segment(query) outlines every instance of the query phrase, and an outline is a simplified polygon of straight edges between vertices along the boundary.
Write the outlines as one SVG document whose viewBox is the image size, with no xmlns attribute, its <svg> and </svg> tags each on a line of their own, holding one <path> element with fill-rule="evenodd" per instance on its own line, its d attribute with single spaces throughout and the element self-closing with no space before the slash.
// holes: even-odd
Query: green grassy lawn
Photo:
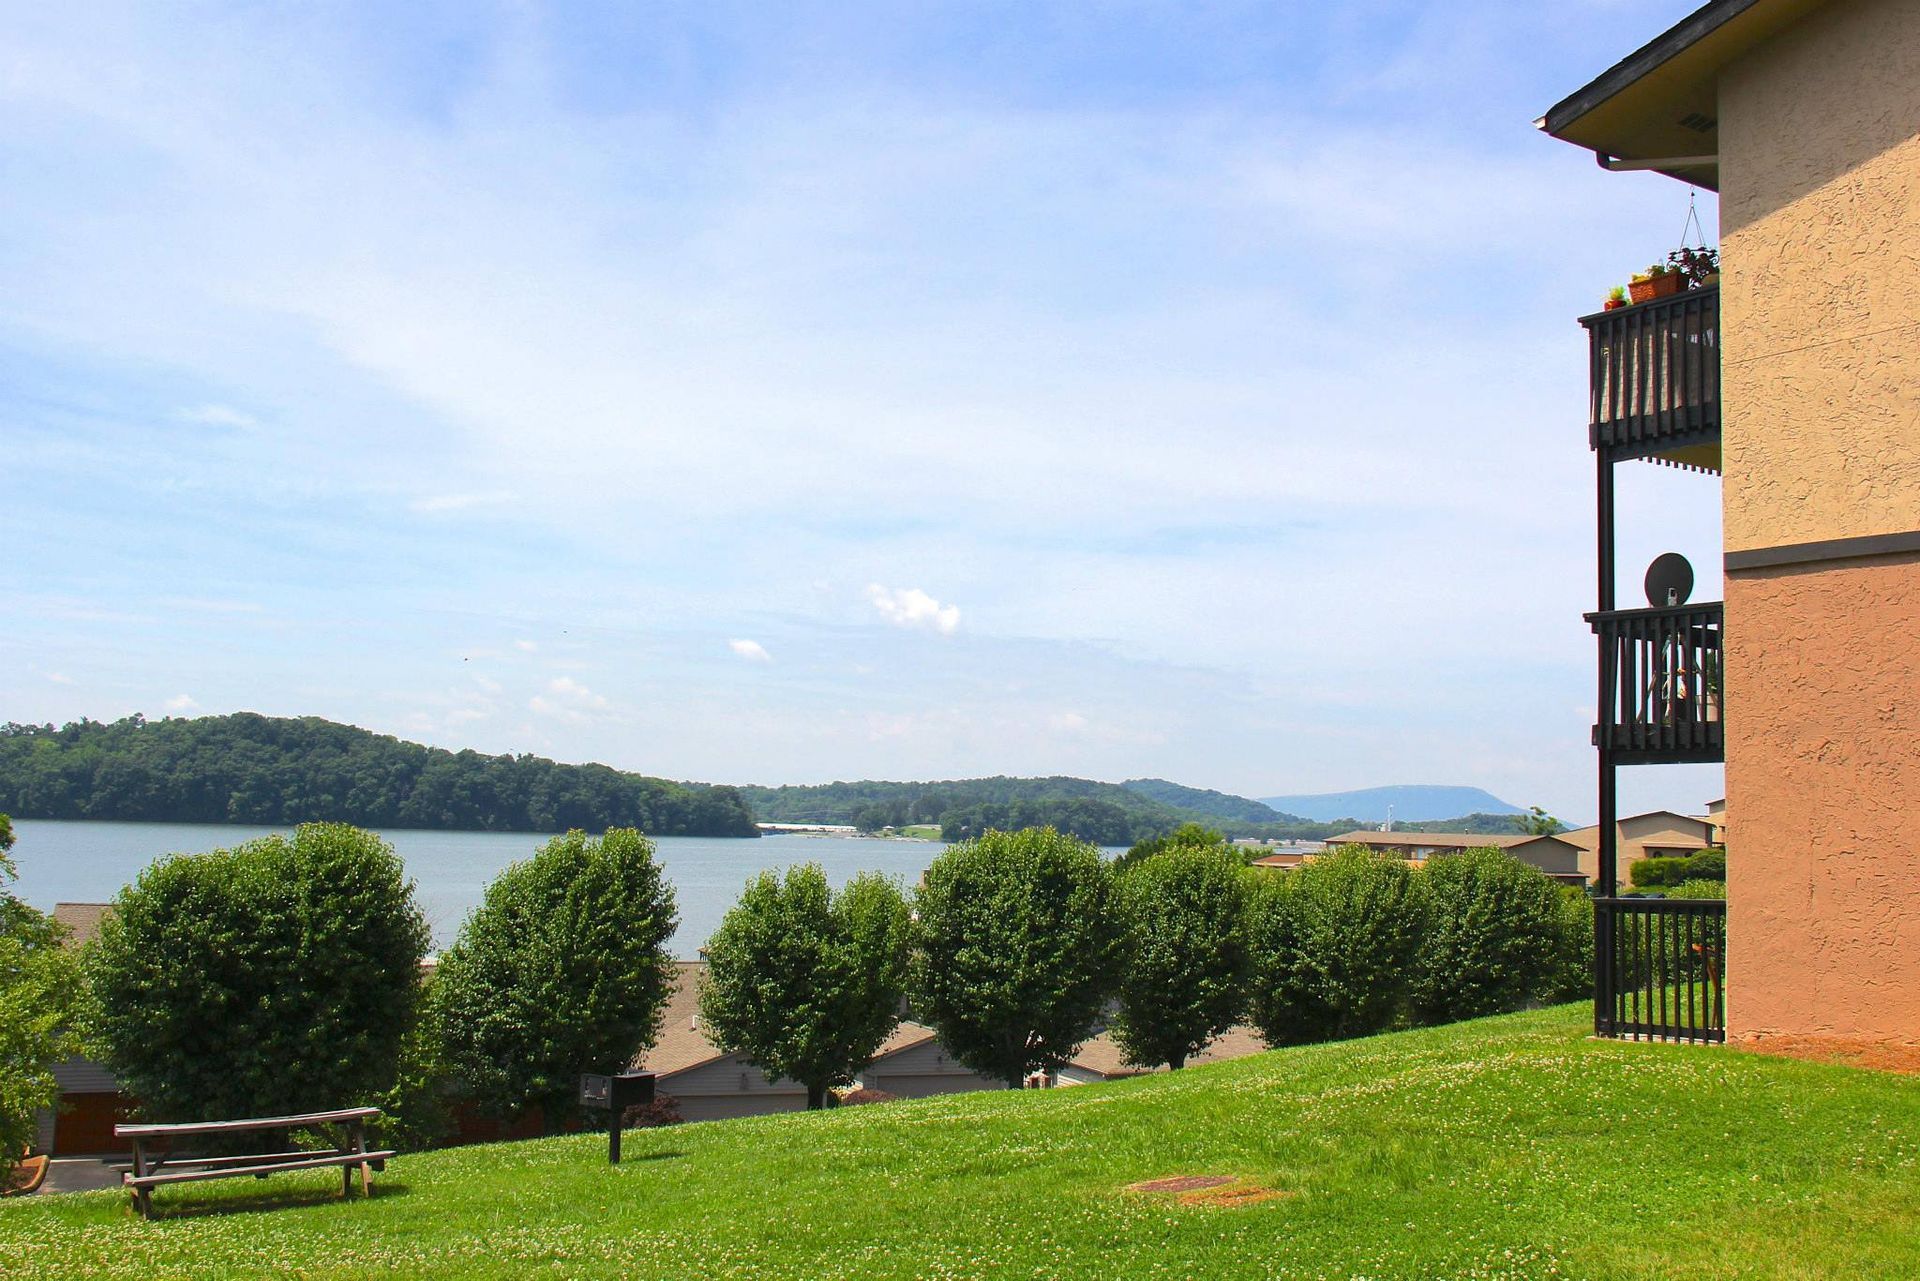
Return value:
<svg viewBox="0 0 1920 1281">
<path fill-rule="evenodd" d="M 1295 1049 L 1149 1079 L 1045 1092 L 979 1094 L 629 1133 L 623 1167 L 606 1167 L 603 1138 L 589 1135 L 400 1157 L 378 1181 L 373 1200 L 339 1202 L 333 1174 L 227 1181 L 158 1193 L 159 1221 L 135 1221 L 117 1193 L 0 1202 L 0 1254 L 19 1277 L 291 1276 L 886 1277 L 1649 1277 L 1920 1277 L 1920 1081 L 1717 1049 L 1589 1041 L 1587 1008 L 1575 1006 L 1328 1046 Z M 1206 1173 L 1232 1174 L 1290 1194 L 1240 1207 L 1193 1206 L 1121 1190 L 1136 1179 Z"/>
<path fill-rule="evenodd" d="M 942 838 L 942 827 L 938 824 L 916 824 L 905 826 L 897 829 L 900 835 L 925 840 L 936 841 Z"/>
</svg>

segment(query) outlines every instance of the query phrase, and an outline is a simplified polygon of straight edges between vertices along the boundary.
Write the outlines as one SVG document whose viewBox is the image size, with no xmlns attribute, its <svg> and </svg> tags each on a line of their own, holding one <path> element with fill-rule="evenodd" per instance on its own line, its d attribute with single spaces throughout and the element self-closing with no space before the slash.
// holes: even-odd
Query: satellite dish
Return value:
<svg viewBox="0 0 1920 1281">
<path fill-rule="evenodd" d="M 1660 555 L 1650 565 L 1645 578 L 1645 592 L 1650 605 L 1656 608 L 1674 607 L 1685 604 L 1689 598 L 1694 584 L 1694 571 L 1687 559 L 1678 553 L 1668 552 Z"/>
</svg>

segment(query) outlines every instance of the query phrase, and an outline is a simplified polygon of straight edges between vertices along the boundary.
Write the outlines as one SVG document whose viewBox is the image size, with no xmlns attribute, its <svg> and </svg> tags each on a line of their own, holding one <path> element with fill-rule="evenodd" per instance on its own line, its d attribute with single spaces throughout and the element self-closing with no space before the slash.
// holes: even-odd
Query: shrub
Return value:
<svg viewBox="0 0 1920 1281">
<path fill-rule="evenodd" d="M 1557 886 L 1559 900 L 1556 923 L 1556 941 L 1549 981 L 1543 996 L 1550 1002 L 1566 1002 L 1591 998 L 1594 986 L 1595 944 L 1594 908 L 1592 899 L 1578 886 Z"/>
<path fill-rule="evenodd" d="M 1709 880 L 1724 881 L 1726 877 L 1726 851 L 1720 847 L 1710 847 L 1685 859 L 1683 880 Z"/>
<path fill-rule="evenodd" d="M 398 857 L 378 836 L 343 824 L 308 824 L 228 850 L 163 858 L 122 891 L 86 955 L 100 1055 L 152 1120 L 190 1120 L 263 1116 L 366 1104 L 392 1088 L 419 994 L 419 964 L 430 936 Z"/>
<path fill-rule="evenodd" d="M 899 1096 L 882 1090 L 861 1087 L 842 1091 L 837 1096 L 838 1106 L 858 1106 L 897 1101 Z"/>
<path fill-rule="evenodd" d="M 684 1118 L 679 1108 L 677 1099 L 672 1095 L 659 1093 L 650 1104 L 631 1106 L 622 1115 L 622 1129 L 660 1128 L 684 1123 Z"/>
<path fill-rule="evenodd" d="M 919 926 L 911 986 L 915 1015 L 931 1024 L 957 1059 L 971 1070 L 1018 1088 L 1027 1074 L 1063 1064 L 1096 1029 L 1113 986 L 1118 940 L 1111 872 L 1096 848 L 1046 827 L 1015 832 L 992 831 L 949 848 L 933 861 L 915 897 Z"/>
<path fill-rule="evenodd" d="M 0 1188 L 8 1185 L 20 1156 L 36 1138 L 36 1113 L 54 1105 L 59 1093 L 52 1069 L 77 1047 L 67 1029 L 78 993 L 79 977 L 73 953 L 62 945 L 61 931 L 49 918 L 12 896 L 9 887 L 15 875 L 11 861 L 0 851 Z"/>
<path fill-rule="evenodd" d="M 819 865 L 809 864 L 780 875 L 766 871 L 753 880 L 706 945 L 709 968 L 700 1001 L 701 1016 L 713 1041 L 729 1053 L 739 1053 L 772 1077 L 793 1079 L 807 1087 L 809 1109 L 825 1107 L 827 1088 L 850 1080 L 871 1058 L 898 1022 L 908 966 L 910 923 L 906 902 L 894 883 L 879 875 L 861 875 L 835 895 Z"/>
<path fill-rule="evenodd" d="M 1485 847 L 1429 858 L 1420 879 L 1426 919 L 1411 981 L 1412 1009 L 1421 1022 L 1442 1023 L 1508 1011 L 1545 996 L 1555 984 L 1562 943 L 1562 889 L 1537 869 L 1496 848 Z"/>
<path fill-rule="evenodd" d="M 1129 1061 L 1143 1067 L 1165 1063 L 1175 1068 L 1237 1022 L 1244 1008 L 1248 966 L 1245 927 L 1249 873 L 1232 851 L 1218 845 L 1176 847 L 1131 866 L 1118 877 L 1116 899 L 1125 942 L 1113 1031 Z"/>
<path fill-rule="evenodd" d="M 1636 890 L 1648 890 L 1661 889 L 1685 879 L 1687 859 L 1674 857 L 1653 857 L 1635 861 L 1629 866 L 1628 877 L 1631 884 Z"/>
<path fill-rule="evenodd" d="M 662 876 L 651 841 L 630 827 L 592 839 L 578 829 L 548 841 L 531 859 L 508 866 L 488 887 L 481 905 L 464 924 L 457 940 L 442 956 L 435 980 L 447 1065 L 483 1112 L 508 1118 L 538 1104 L 550 1132 L 576 1111 L 577 1075 L 621 1071 L 655 1038 L 674 975 L 666 946 L 677 925 L 673 890 Z"/>
<path fill-rule="evenodd" d="M 1687 879 L 1667 889 L 1664 896 L 1670 899 L 1724 900 L 1726 896 L 1726 883 L 1720 879 Z"/>
<path fill-rule="evenodd" d="M 1248 937 L 1252 968 L 1250 1017 L 1271 1045 L 1282 1045 L 1366 1035 L 1392 1026 L 1405 1015 L 1408 979 L 1422 932 L 1422 903 L 1407 862 L 1350 845 L 1313 860 L 1294 871 L 1263 882 L 1255 896 Z"/>
<path fill-rule="evenodd" d="M 1114 866 L 1116 871 L 1122 871 L 1146 859 L 1172 850 L 1190 848 L 1224 847 L 1228 844 L 1223 833 L 1195 822 L 1186 822 L 1170 833 L 1138 841 L 1115 859 Z"/>
</svg>

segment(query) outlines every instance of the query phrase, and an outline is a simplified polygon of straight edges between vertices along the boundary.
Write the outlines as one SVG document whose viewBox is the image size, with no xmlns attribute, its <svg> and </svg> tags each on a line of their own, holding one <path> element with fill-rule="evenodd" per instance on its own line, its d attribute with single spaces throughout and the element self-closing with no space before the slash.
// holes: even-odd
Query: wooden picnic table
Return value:
<svg viewBox="0 0 1920 1281">
<path fill-rule="evenodd" d="M 351 1195 L 353 1167 L 359 1167 L 363 1195 L 371 1196 L 371 1170 L 397 1154 L 390 1150 L 369 1150 L 365 1122 L 381 1113 L 377 1107 L 362 1107 L 285 1116 L 166 1124 L 115 1124 L 114 1136 L 132 1140 L 133 1168 L 121 1177 L 142 1217 L 151 1218 L 151 1190 L 159 1185 L 247 1175 L 263 1178 L 270 1173 L 338 1166 L 342 1171 L 342 1197 Z M 220 1136 L 263 1131 L 315 1130 L 330 1144 L 333 1140 L 323 1129 L 333 1125 L 346 1131 L 346 1143 L 323 1148 L 220 1157 L 179 1156 L 172 1152 L 173 1140 L 198 1136 Z M 162 1174 L 162 1168 L 171 1165 L 176 1168 Z"/>
</svg>

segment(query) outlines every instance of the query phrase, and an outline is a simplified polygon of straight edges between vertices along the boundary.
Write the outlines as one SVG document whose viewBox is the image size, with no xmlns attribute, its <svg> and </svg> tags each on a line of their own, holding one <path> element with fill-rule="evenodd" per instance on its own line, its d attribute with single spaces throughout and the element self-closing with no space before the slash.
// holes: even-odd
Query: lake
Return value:
<svg viewBox="0 0 1920 1281">
<path fill-rule="evenodd" d="M 781 834 L 754 839 L 655 837 L 660 860 L 677 893 L 681 925 L 671 945 L 678 956 L 691 959 L 738 897 L 746 881 L 761 870 L 808 862 L 819 863 L 835 887 L 864 870 L 898 876 L 909 889 L 944 845 L 938 842 Z M 14 891 L 31 905 L 49 912 L 57 901 L 98 902 L 110 900 L 147 865 L 164 854 L 219 849 L 284 828 L 182 824 L 30 820 L 16 820 L 13 858 L 21 875 Z M 404 861 L 438 948 L 450 942 L 494 875 L 508 863 L 528 857 L 545 838 L 538 834 L 390 830 L 380 832 Z"/>
</svg>

